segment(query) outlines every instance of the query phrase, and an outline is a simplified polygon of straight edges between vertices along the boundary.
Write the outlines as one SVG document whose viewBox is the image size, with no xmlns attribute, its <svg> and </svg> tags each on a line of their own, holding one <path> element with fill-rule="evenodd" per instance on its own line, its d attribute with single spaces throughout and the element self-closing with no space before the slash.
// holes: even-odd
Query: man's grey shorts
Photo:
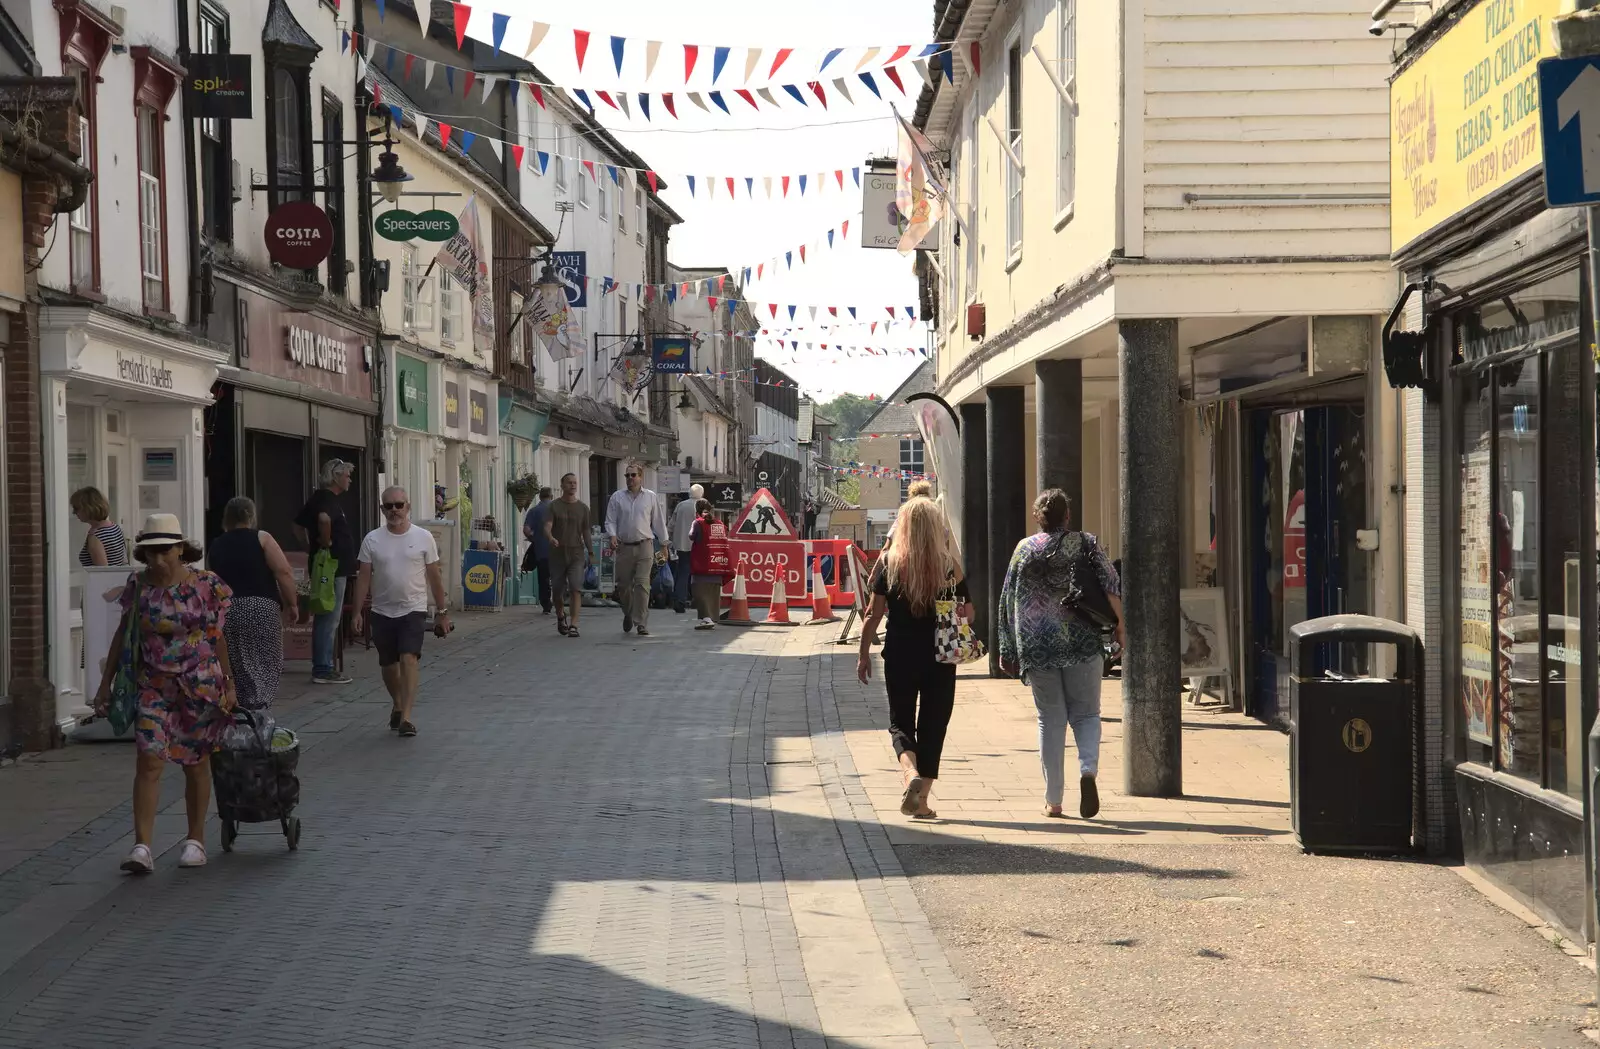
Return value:
<svg viewBox="0 0 1600 1049">
<path fill-rule="evenodd" d="M 570 562 L 566 560 L 562 551 L 558 549 L 552 549 L 549 558 L 550 584 L 553 590 L 561 592 L 583 589 L 584 578 L 586 565 L 581 553 Z"/>
</svg>

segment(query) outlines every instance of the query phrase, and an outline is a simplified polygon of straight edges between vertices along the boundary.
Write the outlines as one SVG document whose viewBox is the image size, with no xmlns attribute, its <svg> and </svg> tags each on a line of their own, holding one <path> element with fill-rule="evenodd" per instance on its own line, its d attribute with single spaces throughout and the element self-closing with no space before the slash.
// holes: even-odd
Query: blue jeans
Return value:
<svg viewBox="0 0 1600 1049">
<path fill-rule="evenodd" d="M 1029 668 L 1026 681 L 1031 687 L 1038 716 L 1040 757 L 1045 783 L 1046 804 L 1061 806 L 1064 792 L 1064 753 L 1066 728 L 1071 725 L 1078 753 L 1081 776 L 1096 776 L 1102 731 L 1100 716 L 1100 696 L 1103 660 L 1095 659 L 1063 668 Z"/>
<path fill-rule="evenodd" d="M 313 637 L 312 642 L 313 672 L 315 676 L 327 676 L 335 673 L 335 642 L 338 625 L 341 619 L 348 581 L 347 577 L 340 576 L 334 580 L 335 600 L 335 609 L 331 612 L 315 614 L 313 622 Z"/>
<path fill-rule="evenodd" d="M 690 585 L 691 581 L 690 558 L 690 551 L 675 551 L 675 559 L 672 566 L 674 577 L 674 609 L 682 609 L 690 604 Z"/>
</svg>

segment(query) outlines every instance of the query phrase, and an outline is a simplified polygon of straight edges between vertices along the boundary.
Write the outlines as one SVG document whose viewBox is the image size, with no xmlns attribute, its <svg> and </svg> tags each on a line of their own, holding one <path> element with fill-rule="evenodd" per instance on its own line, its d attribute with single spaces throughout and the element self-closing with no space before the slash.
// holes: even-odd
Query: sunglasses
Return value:
<svg viewBox="0 0 1600 1049">
<path fill-rule="evenodd" d="M 642 476 L 636 473 L 629 473 L 625 475 L 626 479 L 636 479 Z"/>
<path fill-rule="evenodd" d="M 386 511 L 395 511 L 404 510 L 408 504 L 404 502 L 386 502 L 381 504 L 382 509 Z"/>
</svg>

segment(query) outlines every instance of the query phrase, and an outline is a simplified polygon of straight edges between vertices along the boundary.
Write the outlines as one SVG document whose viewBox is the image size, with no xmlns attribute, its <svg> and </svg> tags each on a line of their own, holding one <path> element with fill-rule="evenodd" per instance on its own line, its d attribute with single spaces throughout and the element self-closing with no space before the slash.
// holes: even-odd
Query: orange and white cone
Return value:
<svg viewBox="0 0 1600 1049">
<path fill-rule="evenodd" d="M 808 622 L 817 623 L 836 621 L 837 617 L 833 613 L 830 599 L 821 569 L 814 569 L 812 589 L 813 593 L 813 618 Z"/>
<path fill-rule="evenodd" d="M 788 601 L 784 581 L 780 572 L 778 577 L 774 582 L 766 623 L 776 625 L 794 625 L 789 615 Z"/>
<path fill-rule="evenodd" d="M 735 576 L 731 608 L 724 622 L 730 624 L 748 624 L 752 623 L 749 606 L 745 577 L 742 572 Z"/>
</svg>

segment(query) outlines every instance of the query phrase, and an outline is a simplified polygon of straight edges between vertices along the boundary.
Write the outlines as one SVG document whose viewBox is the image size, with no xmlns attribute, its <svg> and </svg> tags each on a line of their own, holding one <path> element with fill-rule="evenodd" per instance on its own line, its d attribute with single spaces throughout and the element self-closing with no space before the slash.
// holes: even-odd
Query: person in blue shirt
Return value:
<svg viewBox="0 0 1600 1049">
<path fill-rule="evenodd" d="M 549 559 L 549 543 L 544 526 L 549 519 L 552 490 L 547 486 L 540 489 L 538 500 L 526 513 L 522 531 L 524 538 L 530 543 L 522 565 L 522 572 L 536 572 L 539 601 L 544 615 L 549 615 L 553 611 Z"/>
</svg>

